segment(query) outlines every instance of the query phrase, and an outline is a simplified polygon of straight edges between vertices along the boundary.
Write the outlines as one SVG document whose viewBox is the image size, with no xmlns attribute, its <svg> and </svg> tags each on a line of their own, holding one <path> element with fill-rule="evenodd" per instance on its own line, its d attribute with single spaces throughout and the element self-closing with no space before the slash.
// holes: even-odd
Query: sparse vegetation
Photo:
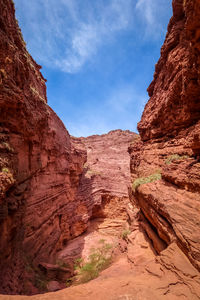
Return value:
<svg viewBox="0 0 200 300">
<path fill-rule="evenodd" d="M 39 290 L 39 291 L 43 292 L 47 291 L 47 286 L 48 282 L 45 277 L 43 277 L 39 274 L 35 274 L 35 279 L 34 284 Z"/>
<path fill-rule="evenodd" d="M 141 177 L 136 179 L 133 183 L 132 187 L 134 191 L 137 190 L 137 189 L 140 185 L 156 181 L 161 179 L 162 177 L 160 171 L 158 171 L 146 177 Z"/>
<path fill-rule="evenodd" d="M 9 152 L 12 152 L 13 154 L 14 150 L 11 146 L 10 146 L 8 142 L 1 142 L 0 145 L 0 149 L 5 149 Z"/>
<path fill-rule="evenodd" d="M 69 268 L 70 267 L 69 264 L 64 261 L 59 259 L 59 260 L 56 261 L 56 264 L 61 268 Z"/>
<path fill-rule="evenodd" d="M 131 232 L 129 229 L 127 229 L 123 231 L 121 235 L 122 239 L 125 240 L 126 240 L 128 236 Z"/>
<path fill-rule="evenodd" d="M 73 281 L 73 277 L 69 278 L 68 278 L 66 282 L 66 287 L 70 287 L 72 285 Z"/>
<path fill-rule="evenodd" d="M 174 154 L 169 156 L 168 156 L 166 160 L 165 159 L 165 164 L 169 165 L 174 161 L 186 159 L 190 156 L 186 155 L 184 155 L 180 156 L 179 154 Z"/>
<path fill-rule="evenodd" d="M 31 258 L 25 254 L 24 255 L 24 264 L 26 272 L 29 273 L 30 279 L 29 279 L 35 287 L 39 289 L 40 292 L 45 292 L 47 291 L 47 287 L 48 281 L 46 278 L 46 276 L 38 267 L 34 265 Z"/>
<path fill-rule="evenodd" d="M 101 244 L 101 246 L 95 249 L 91 249 L 91 253 L 88 258 L 86 262 L 81 258 L 75 261 L 75 269 L 77 273 L 76 277 L 76 281 L 79 283 L 85 283 L 97 277 L 101 271 L 105 269 L 111 264 L 112 258 L 111 252 L 112 246 L 113 245 L 106 243 L 103 239 L 99 241 L 99 244 Z M 69 284 L 68 281 L 67 284 Z"/>
<path fill-rule="evenodd" d="M 9 173 L 9 169 L 4 167 L 3 169 L 2 167 L 2 172 L 5 173 Z"/>
</svg>

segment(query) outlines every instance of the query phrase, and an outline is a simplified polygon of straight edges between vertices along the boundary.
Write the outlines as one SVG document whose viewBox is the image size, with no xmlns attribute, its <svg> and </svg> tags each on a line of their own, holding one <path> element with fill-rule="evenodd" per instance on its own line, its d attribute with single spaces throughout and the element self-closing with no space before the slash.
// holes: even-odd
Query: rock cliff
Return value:
<svg viewBox="0 0 200 300">
<path fill-rule="evenodd" d="M 140 223 L 152 241 L 155 250 L 159 253 L 170 245 L 175 242 L 188 258 L 194 267 L 200 270 L 200 238 L 199 234 L 200 226 L 200 209 L 199 205 L 200 201 L 199 189 L 200 185 L 200 164 L 199 160 L 200 150 L 200 26 L 200 4 L 199 0 L 193 1 L 173 0 L 173 16 L 169 22 L 167 36 L 161 51 L 161 56 L 155 68 L 154 78 L 148 89 L 150 98 L 145 107 L 141 120 L 138 125 L 141 140 L 133 143 L 129 149 L 131 157 L 131 170 L 133 181 L 132 201 L 140 208 Z M 154 234 L 150 235 L 153 230 Z"/>
<path fill-rule="evenodd" d="M 115 130 L 103 135 L 96 135 L 85 138 L 73 138 L 73 142 L 77 148 L 80 143 L 84 145 L 87 152 L 87 160 L 84 165 L 84 169 L 81 178 L 77 195 L 77 199 L 80 204 L 78 210 L 84 220 L 87 230 L 84 234 L 69 242 L 65 246 L 57 255 L 57 260 L 63 261 L 69 265 L 78 258 L 83 257 L 87 257 L 91 249 L 97 247 L 99 241 L 102 239 L 117 245 L 120 243 L 121 236 L 124 231 L 129 230 L 132 206 L 129 199 L 128 190 L 131 181 L 130 170 L 130 160 L 128 152 L 128 148 L 131 142 L 138 138 L 138 135 L 129 131 Z"/>
<path fill-rule="evenodd" d="M 127 186 L 130 184 L 129 157 L 127 150 L 131 141 L 135 138 L 136 134 L 128 131 L 115 131 L 103 136 L 94 136 L 87 138 L 74 138 L 69 135 L 62 122 L 47 104 L 45 80 L 40 72 L 40 68 L 28 53 L 19 27 L 15 18 L 14 2 L 7 0 L 0 0 L 0 67 L 0 110 L 1 114 L 0 133 L 0 256 L 0 293 L 25 294 L 36 293 L 45 290 L 43 286 L 45 281 L 51 278 L 65 282 L 67 277 L 71 276 L 72 268 L 63 268 L 57 261 L 59 251 L 64 250 L 66 261 L 68 257 L 65 248 L 70 249 L 69 242 L 86 231 L 91 219 L 98 220 L 104 230 L 109 227 L 116 229 L 123 228 L 128 218 L 126 206 L 129 199 Z M 105 218 L 113 221 L 102 224 Z M 81 250 L 80 243 L 78 243 L 79 255 Z M 118 207 L 121 211 L 119 215 Z"/>
<path fill-rule="evenodd" d="M 90 136 L 86 138 L 74 138 L 73 140 L 75 144 L 80 141 L 84 145 L 87 152 L 87 160 L 84 166 L 84 171 L 81 180 L 79 194 L 85 203 L 88 203 L 88 207 L 90 207 L 90 215 L 94 218 L 105 214 L 101 212 L 102 206 L 102 198 L 105 203 L 110 202 L 112 197 L 118 198 L 118 202 L 120 201 L 122 206 L 126 206 L 126 202 L 128 198 L 128 188 L 130 185 L 130 166 L 128 148 L 131 142 L 138 138 L 138 135 L 129 131 L 115 130 L 110 132 L 107 134 Z"/>
<path fill-rule="evenodd" d="M 86 151 L 75 149 L 68 133 L 61 121 L 47 104 L 45 80 L 40 72 L 40 68 L 28 53 L 19 28 L 15 19 L 13 2 L 9 0 L 0 0 L 0 114 L 1 118 L 0 125 L 0 248 L 0 290 L 3 294 L 7 292 L 18 293 L 31 289 L 27 280 L 26 269 L 34 266 L 36 262 L 50 260 L 56 251 L 61 248 L 66 239 L 71 238 L 77 234 L 75 228 L 82 220 L 82 216 L 77 214 L 75 219 L 72 211 L 75 211 L 79 204 L 76 200 L 76 195 L 79 183 L 79 178 L 86 160 Z"/>
</svg>

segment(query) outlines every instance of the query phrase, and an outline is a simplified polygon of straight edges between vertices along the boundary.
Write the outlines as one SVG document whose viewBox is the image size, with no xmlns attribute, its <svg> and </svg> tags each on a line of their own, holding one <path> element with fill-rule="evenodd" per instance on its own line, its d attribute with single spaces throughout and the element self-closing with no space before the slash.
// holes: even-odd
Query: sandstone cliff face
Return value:
<svg viewBox="0 0 200 300">
<path fill-rule="evenodd" d="M 54 280 L 61 279 L 62 283 L 71 275 L 72 269 L 64 269 L 57 264 L 56 258 L 58 252 L 62 250 L 70 252 L 69 241 L 77 237 L 87 230 L 91 219 L 98 219 L 102 229 L 111 228 L 117 232 L 126 226 L 128 218 L 127 208 L 128 198 L 128 186 L 130 181 L 128 146 L 137 134 L 127 131 L 113 131 L 106 135 L 78 139 L 70 137 L 63 124 L 47 104 L 45 80 L 40 72 L 40 68 L 28 53 L 19 28 L 14 15 L 14 6 L 12 1 L 0 0 L 0 7 L 1 40 L 0 51 L 0 108 L 1 112 L 0 135 L 0 231 L 0 269 L 0 293 L 37 293 L 43 290 L 42 286 L 50 273 Z M 79 254 L 81 250 L 80 243 L 77 243 Z M 105 218 L 108 223 L 102 224 Z"/>
<path fill-rule="evenodd" d="M 130 184 L 130 167 L 128 149 L 129 146 L 139 135 L 129 131 L 115 130 L 103 135 L 96 135 L 85 138 L 79 138 L 78 140 L 84 144 L 87 152 L 87 160 L 84 166 L 84 170 L 81 182 L 80 196 L 83 198 L 85 203 L 88 203 L 88 207 L 90 207 L 92 217 L 98 216 L 98 209 L 101 209 L 102 199 L 106 201 L 106 197 L 111 198 L 112 196 L 121 199 L 121 204 L 123 207 L 123 202 L 122 198 L 127 199 L 128 197 L 128 188 Z M 78 139 L 73 139 L 75 143 Z"/>
<path fill-rule="evenodd" d="M 199 233 L 200 227 L 200 197 L 199 193 L 200 183 L 200 165 L 199 161 L 200 149 L 200 25 L 200 2 L 196 0 L 189 1 L 173 0 L 173 16 L 169 23 L 167 36 L 161 51 L 161 57 L 156 66 L 153 82 L 149 86 L 148 91 L 151 98 L 147 104 L 143 113 L 142 118 L 138 125 L 141 140 L 133 143 L 129 150 L 131 157 L 131 171 L 134 183 L 138 185 L 132 193 L 132 200 L 141 209 L 140 223 L 152 241 L 154 247 L 158 254 L 169 245 L 175 242 L 196 268 L 200 271 L 200 237 Z M 153 182 L 146 184 L 139 184 L 149 179 L 151 174 L 155 175 Z"/>
<path fill-rule="evenodd" d="M 0 0 L 0 114 L 1 118 L 0 125 L 0 248 L 0 292 L 5 293 L 19 293 L 28 291 L 32 289 L 26 273 L 28 268 L 32 268 L 38 261 L 49 261 L 62 246 L 65 240 L 73 238 L 76 234 L 75 225 L 82 220 L 81 214 L 77 215 L 75 220 L 73 213 L 79 204 L 75 199 L 79 183 L 79 179 L 86 157 L 86 151 L 75 149 L 71 142 L 69 134 L 60 120 L 47 104 L 45 80 L 40 72 L 41 67 L 37 65 L 27 51 L 19 28 L 14 15 L 14 6 L 11 0 Z"/>
<path fill-rule="evenodd" d="M 161 49 L 161 57 L 156 65 L 155 69 L 154 78 L 148 89 L 149 96 L 151 97 L 146 106 L 141 120 L 137 126 L 143 141 L 148 140 L 153 138 L 177 136 L 180 131 L 194 125 L 199 121 L 200 115 L 200 82 L 200 59 L 199 55 L 200 47 L 200 22 L 199 17 L 200 9 L 200 5 L 199 1 L 195 1 L 189 0 L 185 1 L 181 0 L 173 0 L 173 15 L 168 26 L 168 32 L 164 44 Z M 195 131 L 192 126 L 189 133 L 194 137 Z"/>
<path fill-rule="evenodd" d="M 138 135 L 129 131 L 116 130 L 103 135 L 96 135 L 85 138 L 73 138 L 73 142 L 76 147 L 80 147 L 83 143 L 87 152 L 87 160 L 84 165 L 84 169 L 80 181 L 77 198 L 79 205 L 77 212 L 73 212 L 75 219 L 77 214 L 81 214 L 84 221 L 86 232 L 82 235 L 73 240 L 68 242 L 64 248 L 57 254 L 57 261 L 63 261 L 69 265 L 78 258 L 82 257 L 86 258 L 91 249 L 97 247 L 99 240 L 104 239 L 108 242 L 118 244 L 124 230 L 128 230 L 130 225 L 130 215 L 132 206 L 129 199 L 128 190 L 131 178 L 130 173 L 130 160 L 128 152 L 128 148 L 130 144 Z M 78 236 L 83 230 L 83 223 L 77 223 L 76 230 Z"/>
</svg>

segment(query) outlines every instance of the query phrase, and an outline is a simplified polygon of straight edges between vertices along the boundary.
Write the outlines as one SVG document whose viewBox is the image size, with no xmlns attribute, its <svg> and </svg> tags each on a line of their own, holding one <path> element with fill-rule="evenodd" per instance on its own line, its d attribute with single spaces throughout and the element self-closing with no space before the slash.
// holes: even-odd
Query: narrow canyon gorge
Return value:
<svg viewBox="0 0 200 300">
<path fill-rule="evenodd" d="M 15 16 L 14 4 L 12 0 L 0 0 L 0 300 L 24 299 L 73 300 L 79 299 L 114 300 L 173 300 L 184 299 L 193 300 L 200 299 L 200 120 L 200 0 L 172 0 L 173 15 L 169 22 L 166 38 L 161 50 L 161 56 L 155 67 L 154 78 L 148 89 L 149 98 L 138 126 L 139 134 L 126 130 L 113 130 L 106 134 L 79 138 L 71 136 L 60 119 L 47 103 L 45 79 L 40 71 L 41 67 L 36 63 L 28 52 Z M 109 262 L 107 266 L 100 269 L 90 281 L 81 279 L 83 272 L 78 275 L 76 267 L 89 259 L 95 259 L 99 253 L 104 253 L 104 261 Z"/>
</svg>

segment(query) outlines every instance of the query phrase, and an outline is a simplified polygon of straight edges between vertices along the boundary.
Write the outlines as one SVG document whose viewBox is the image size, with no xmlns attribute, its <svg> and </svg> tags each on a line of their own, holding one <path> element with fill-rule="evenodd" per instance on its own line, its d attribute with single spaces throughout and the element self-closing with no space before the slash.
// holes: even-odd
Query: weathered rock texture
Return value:
<svg viewBox="0 0 200 300">
<path fill-rule="evenodd" d="M 87 152 L 87 160 L 84 166 L 84 170 L 80 182 L 77 198 L 81 203 L 77 211 L 82 214 L 82 218 L 85 222 L 85 229 L 87 226 L 87 231 L 79 237 L 67 243 L 63 250 L 58 253 L 57 260 L 62 261 L 70 265 L 75 259 L 82 257 L 87 258 L 90 253 L 90 249 L 98 247 L 98 241 L 103 239 L 112 244 L 119 244 L 123 232 L 129 230 L 132 206 L 129 199 L 128 190 L 131 181 L 130 170 L 130 160 L 128 152 L 128 148 L 130 144 L 138 135 L 129 131 L 116 130 L 103 135 L 96 135 L 85 138 L 73 138 L 73 141 L 76 146 L 84 144 Z"/>
<path fill-rule="evenodd" d="M 149 96 L 151 97 L 146 106 L 141 120 L 137 126 L 143 141 L 150 140 L 153 138 L 170 137 L 176 136 L 181 130 L 187 128 L 191 133 L 193 138 L 197 130 L 191 126 L 199 122 L 200 112 L 200 103 L 199 99 L 200 95 L 200 58 L 199 54 L 200 48 L 200 22 L 199 18 L 200 10 L 200 5 L 199 1 L 185 0 L 173 0 L 173 15 L 168 26 L 168 31 L 165 42 L 161 49 L 161 57 L 155 67 L 154 79 L 148 89 Z"/>
<path fill-rule="evenodd" d="M 77 139 L 70 137 L 63 124 L 47 104 L 45 80 L 40 72 L 40 68 L 28 53 L 19 28 L 15 19 L 13 2 L 8 0 L 0 0 L 0 110 L 1 114 L 0 133 L 0 242 L 0 293 L 36 293 L 42 290 L 46 279 L 66 281 L 67 277 L 71 276 L 71 270 L 59 266 L 56 261 L 56 254 L 68 245 L 68 241 L 82 234 L 88 227 L 89 219 L 100 219 L 100 224 L 105 217 L 113 221 L 106 223 L 105 227 L 122 228 L 128 218 L 127 208 L 128 196 L 128 191 L 127 187 L 130 183 L 128 146 L 136 135 L 128 131 L 115 131 L 103 136 L 97 136 Z"/>
<path fill-rule="evenodd" d="M 74 214 L 79 204 L 76 198 L 80 175 L 86 158 L 86 152 L 75 149 L 71 142 L 69 134 L 60 120 L 47 104 L 45 80 L 40 72 L 40 68 L 28 53 L 19 28 L 15 19 L 13 2 L 9 0 L 0 0 L 0 7 L 0 132 L 0 271 L 0 293 L 18 293 L 31 291 L 32 285 L 26 278 L 33 276 L 25 274 L 39 261 L 49 261 L 62 246 L 66 239 L 70 239 L 76 236 L 76 225 L 82 221 L 82 212 Z"/>
<path fill-rule="evenodd" d="M 85 138 L 74 138 L 75 145 L 80 142 L 84 144 L 87 152 L 87 160 L 84 166 L 84 170 L 80 185 L 79 194 L 82 200 L 88 207 L 90 211 L 90 215 L 94 218 L 101 217 L 106 217 L 106 214 L 111 214 L 115 217 L 120 214 L 119 208 L 121 204 L 122 212 L 128 199 L 128 188 L 130 185 L 131 180 L 130 171 L 130 160 L 128 152 L 128 148 L 131 142 L 138 138 L 138 135 L 129 131 L 115 130 L 103 135 L 96 135 Z M 106 207 L 110 202 L 110 207 L 107 211 L 103 209 L 102 203 Z M 111 201 L 114 196 L 115 200 Z"/>
<path fill-rule="evenodd" d="M 157 63 L 153 80 L 148 89 L 150 99 L 145 108 L 141 120 L 138 125 L 141 139 L 132 144 L 129 150 L 131 157 L 131 171 L 133 180 L 155 174 L 162 174 L 162 179 L 149 183 L 139 185 L 132 194 L 133 202 L 141 209 L 140 223 L 152 242 L 155 249 L 158 253 L 175 242 L 196 269 L 200 271 L 200 193 L 200 164 L 199 160 L 200 150 L 200 2 L 196 0 L 173 0 L 173 16 L 169 23 L 167 36 L 161 51 L 161 57 Z M 188 299 L 183 292 L 184 298 Z"/>
</svg>

